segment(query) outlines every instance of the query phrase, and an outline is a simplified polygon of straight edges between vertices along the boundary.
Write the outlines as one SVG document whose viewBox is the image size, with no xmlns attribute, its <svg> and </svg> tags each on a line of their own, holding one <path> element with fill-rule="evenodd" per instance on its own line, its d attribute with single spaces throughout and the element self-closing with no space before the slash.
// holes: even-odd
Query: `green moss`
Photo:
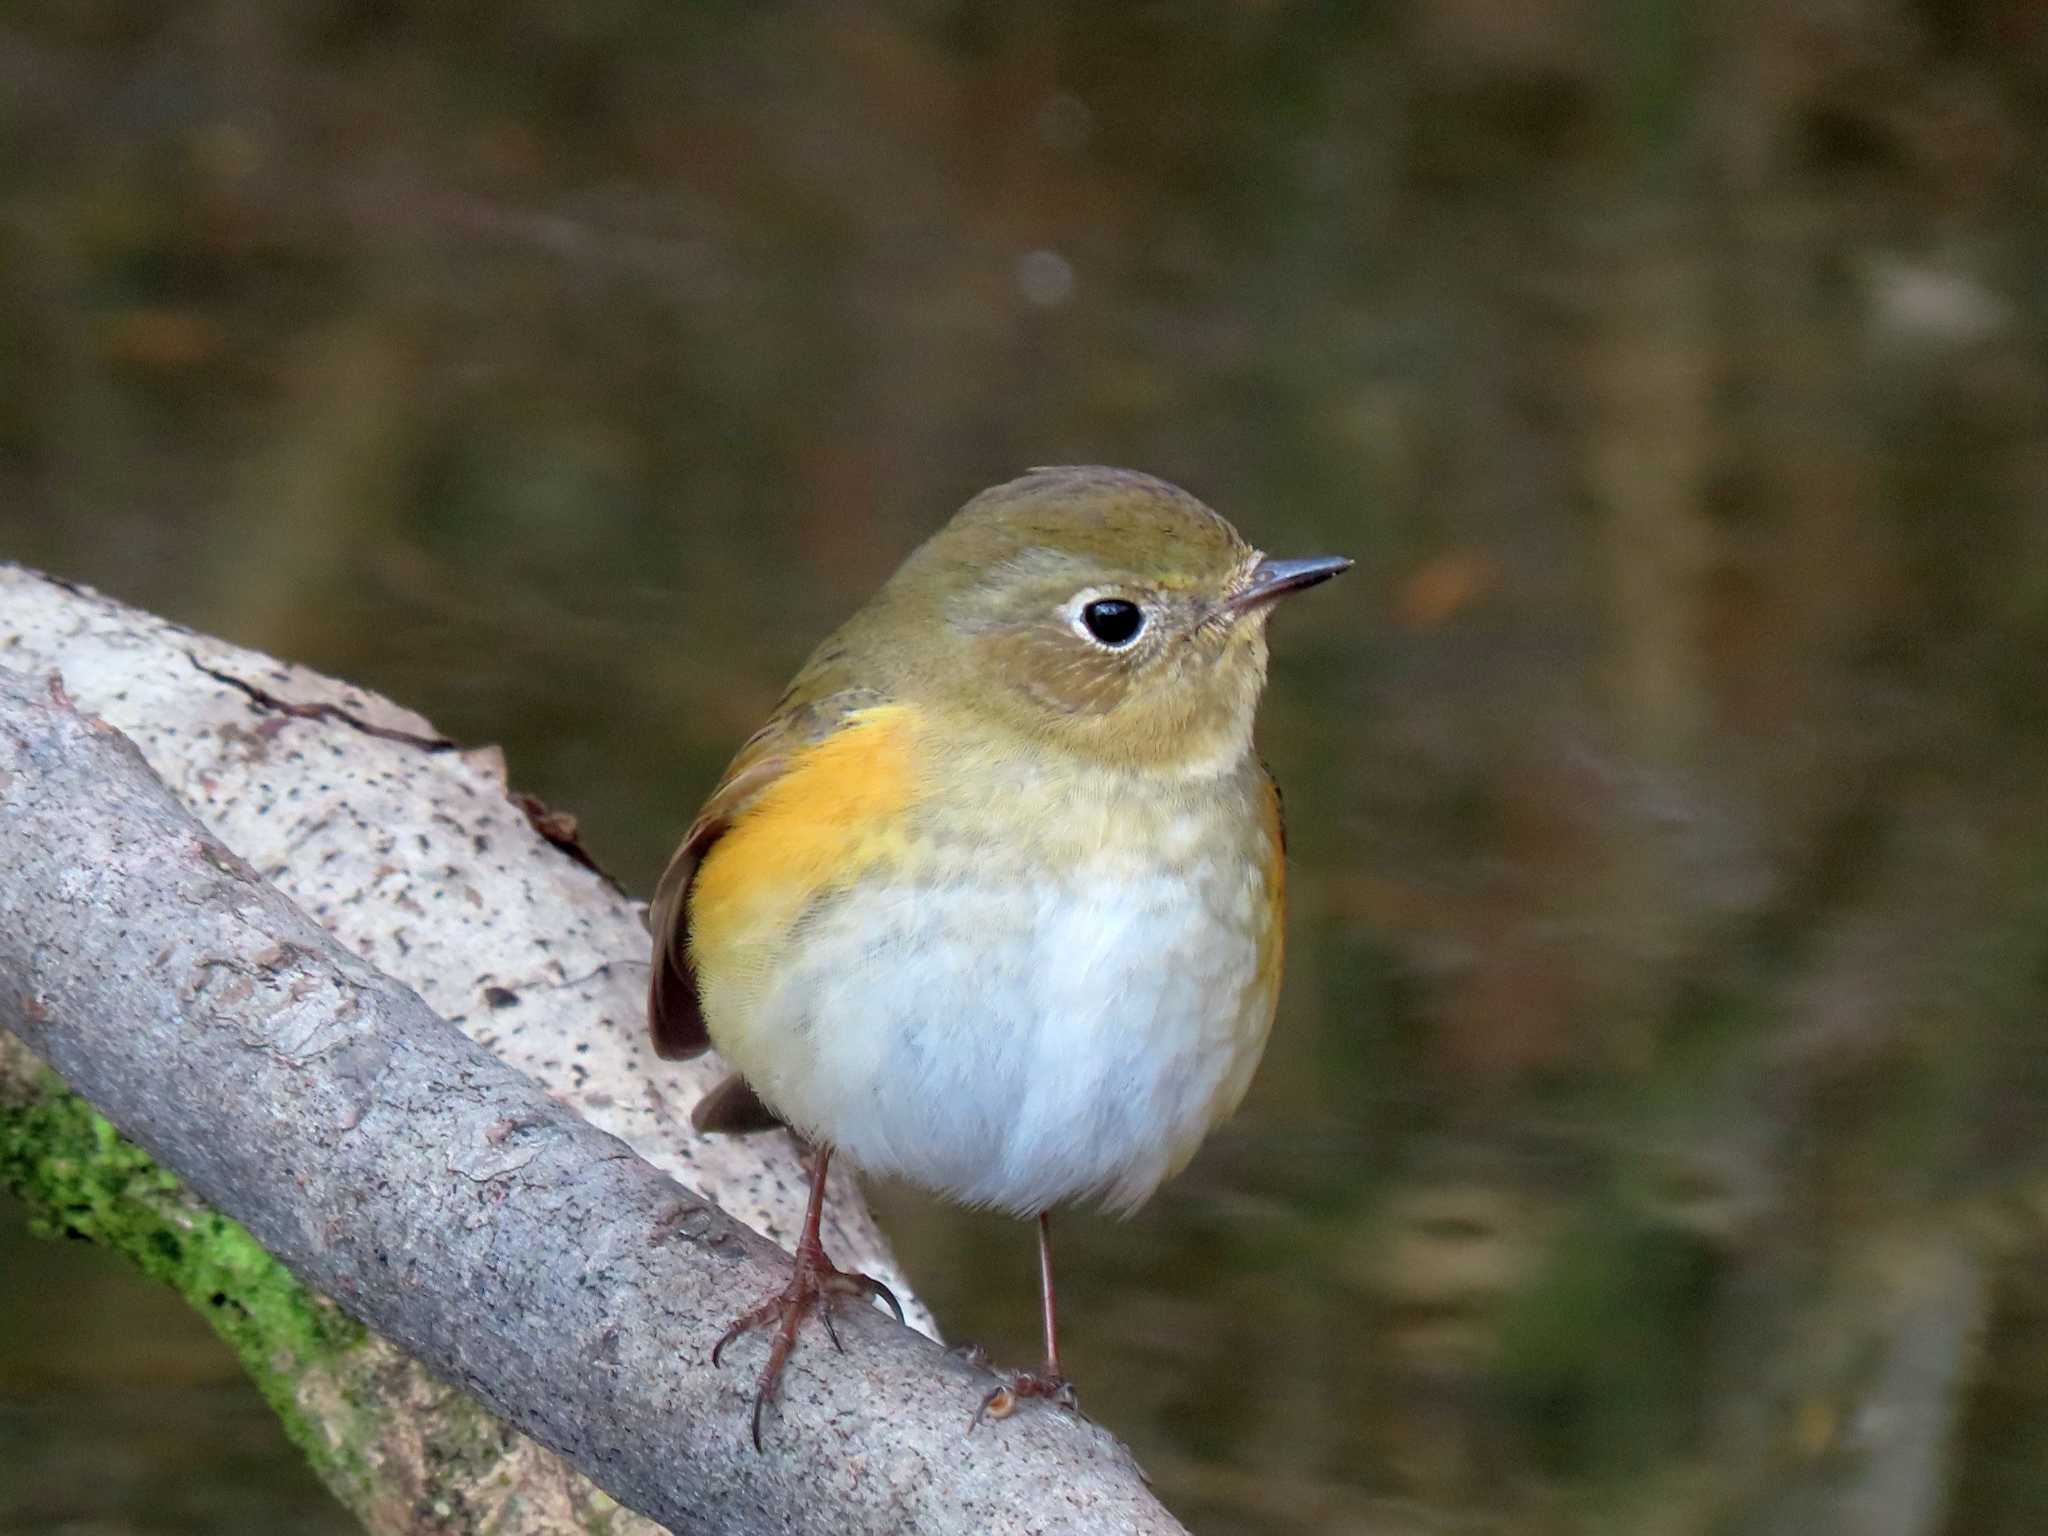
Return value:
<svg viewBox="0 0 2048 1536">
<path fill-rule="evenodd" d="M 344 1499 L 364 1485 L 366 1470 L 350 1446 L 337 1444 L 298 1407 L 301 1374 L 315 1365 L 338 1375 L 338 1361 L 367 1337 L 363 1327 L 302 1285 L 240 1225 L 210 1210 L 52 1074 L 26 1096 L 0 1102 L 0 1183 L 20 1196 L 29 1208 L 32 1231 L 41 1236 L 85 1238 L 121 1254 L 145 1274 L 179 1292 L 228 1344 L 319 1476 Z"/>
</svg>

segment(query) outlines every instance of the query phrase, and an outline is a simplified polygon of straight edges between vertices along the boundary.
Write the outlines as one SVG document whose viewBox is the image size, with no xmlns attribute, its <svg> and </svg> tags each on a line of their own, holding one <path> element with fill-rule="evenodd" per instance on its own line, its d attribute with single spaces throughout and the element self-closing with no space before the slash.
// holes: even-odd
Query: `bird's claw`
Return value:
<svg viewBox="0 0 2048 1536">
<path fill-rule="evenodd" d="M 775 1396 L 782 1371 L 792 1349 L 804 1314 L 815 1309 L 834 1348 L 845 1352 L 832 1316 L 836 1305 L 850 1298 L 883 1300 L 902 1322 L 903 1311 L 889 1288 L 866 1274 L 835 1269 L 821 1250 L 809 1253 L 800 1248 L 790 1280 L 784 1289 L 734 1320 L 710 1351 L 710 1363 L 718 1368 L 725 1348 L 745 1334 L 773 1323 L 776 1331 L 757 1386 L 751 1421 L 751 1437 L 757 1453 L 763 1449 L 762 1418 L 767 1403 Z"/>
<path fill-rule="evenodd" d="M 1078 1398 L 1071 1381 L 1055 1369 L 1048 1367 L 1037 1370 L 1011 1373 L 984 1397 L 968 1427 L 969 1434 L 986 1419 L 1002 1420 L 1010 1416 L 1022 1400 L 1032 1398 L 1043 1400 L 1070 1411 L 1078 1411 Z"/>
<path fill-rule="evenodd" d="M 871 1276 L 856 1272 L 841 1272 L 840 1278 L 853 1281 L 857 1289 L 873 1299 L 882 1301 L 891 1312 L 899 1325 L 907 1326 L 907 1320 L 903 1308 L 894 1293 L 887 1285 Z"/>
</svg>

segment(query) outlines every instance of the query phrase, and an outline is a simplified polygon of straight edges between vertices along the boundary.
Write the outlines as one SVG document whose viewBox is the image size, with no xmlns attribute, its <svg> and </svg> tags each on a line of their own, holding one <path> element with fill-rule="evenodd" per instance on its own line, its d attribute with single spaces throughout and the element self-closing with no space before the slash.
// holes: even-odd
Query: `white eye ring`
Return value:
<svg viewBox="0 0 2048 1536">
<path fill-rule="evenodd" d="M 1098 648 L 1110 651 L 1123 651 L 1136 643 L 1150 623 L 1150 616 L 1145 607 L 1134 599 L 1110 593 L 1087 591 L 1077 596 L 1071 605 L 1071 625 L 1079 636 Z"/>
</svg>

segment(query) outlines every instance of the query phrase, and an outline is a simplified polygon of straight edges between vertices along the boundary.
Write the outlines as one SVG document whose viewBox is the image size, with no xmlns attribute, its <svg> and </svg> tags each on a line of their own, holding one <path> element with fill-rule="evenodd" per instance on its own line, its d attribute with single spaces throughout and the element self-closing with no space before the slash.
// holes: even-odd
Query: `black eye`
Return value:
<svg viewBox="0 0 2048 1536">
<path fill-rule="evenodd" d="M 1120 648 L 1131 643 L 1143 629 L 1145 621 L 1143 613 L 1136 603 L 1121 599 L 1100 599 L 1089 603 L 1082 610 L 1081 619 L 1089 634 L 1097 641 L 1109 647 Z"/>
</svg>

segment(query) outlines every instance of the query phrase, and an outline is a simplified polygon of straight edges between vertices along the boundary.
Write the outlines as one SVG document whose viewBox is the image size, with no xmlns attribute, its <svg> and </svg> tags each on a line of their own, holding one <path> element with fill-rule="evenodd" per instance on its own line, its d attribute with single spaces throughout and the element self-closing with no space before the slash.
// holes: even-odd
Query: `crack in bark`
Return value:
<svg viewBox="0 0 2048 1536">
<path fill-rule="evenodd" d="M 184 653 L 193 666 L 203 674 L 245 695 L 258 709 L 298 719 L 335 722 L 368 736 L 416 747 L 424 751 L 437 753 L 456 750 L 458 744 L 452 739 L 436 735 L 430 736 L 381 725 L 365 720 L 339 705 L 326 701 L 304 703 L 285 699 L 228 672 L 208 666 L 193 651 Z"/>
</svg>

